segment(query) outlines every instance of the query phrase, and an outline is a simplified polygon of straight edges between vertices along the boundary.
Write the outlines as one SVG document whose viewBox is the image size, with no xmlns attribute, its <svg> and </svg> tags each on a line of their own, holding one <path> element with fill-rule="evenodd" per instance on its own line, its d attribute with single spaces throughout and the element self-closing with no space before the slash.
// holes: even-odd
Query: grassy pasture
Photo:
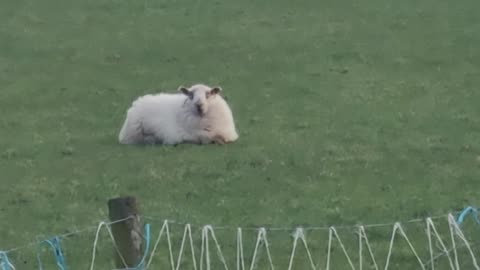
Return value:
<svg viewBox="0 0 480 270">
<path fill-rule="evenodd" d="M 144 214 L 154 217 L 151 221 L 157 230 L 164 218 L 197 224 L 282 227 L 380 223 L 444 214 L 479 202 L 480 172 L 480 4 L 474 0 L 367 1 L 226 1 L 104 0 L 66 1 L 1 0 L 0 5 L 0 180 L 0 249 L 8 249 L 33 241 L 40 236 L 58 234 L 90 226 L 106 217 L 106 200 L 115 196 L 129 194 L 140 197 Z M 117 144 L 117 135 L 128 107 L 137 96 L 162 90 L 173 91 L 181 84 L 188 85 L 198 82 L 222 86 L 234 112 L 240 136 L 238 143 L 225 146 L 131 147 Z M 65 240 L 67 259 L 73 269 L 87 268 L 94 230 Z M 272 233 L 272 251 L 279 268 L 287 268 L 291 241 L 290 232 Z M 18 269 L 35 269 L 35 246 L 10 254 Z M 235 242 L 234 229 L 218 232 L 233 268 Z M 312 247 L 318 260 L 324 265 L 326 232 L 314 232 Z M 402 244 L 393 259 L 400 269 L 412 269 L 415 262 Z M 391 232 L 390 228 L 375 233 L 372 240 L 379 254 L 385 253 Z M 427 256 L 425 235 L 419 226 L 408 225 L 423 258 Z M 100 246 L 98 269 L 108 269 L 111 250 L 105 239 Z M 356 252 L 354 236 L 347 230 L 344 234 L 350 252 Z M 249 253 L 253 247 L 255 232 L 246 234 Z M 307 261 L 298 261 L 299 269 L 308 269 Z M 160 256 L 155 265 L 166 263 L 166 256 Z M 174 237 L 181 237 L 182 228 L 177 226 Z M 263 256 L 258 268 L 267 269 Z M 338 253 L 338 262 L 347 263 Z M 345 263 L 337 269 L 348 269 Z"/>
</svg>

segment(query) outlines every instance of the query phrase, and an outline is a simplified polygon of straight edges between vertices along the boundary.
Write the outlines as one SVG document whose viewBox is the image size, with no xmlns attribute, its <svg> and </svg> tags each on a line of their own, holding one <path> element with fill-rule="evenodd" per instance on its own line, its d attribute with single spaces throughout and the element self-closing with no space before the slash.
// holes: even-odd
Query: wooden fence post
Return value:
<svg viewBox="0 0 480 270">
<path fill-rule="evenodd" d="M 128 268 L 132 268 L 137 266 L 141 261 L 143 254 L 143 227 L 141 221 L 137 200 L 135 197 L 128 196 L 126 197 L 122 197 L 110 199 L 108 202 L 109 216 L 110 222 L 127 219 L 123 221 L 111 224 L 111 228 L 115 241 L 115 242 L 122 257 L 121 258 L 115 249 L 115 264 L 118 269 L 125 269 L 125 262 Z M 122 256 L 125 261 L 123 263 Z"/>
</svg>

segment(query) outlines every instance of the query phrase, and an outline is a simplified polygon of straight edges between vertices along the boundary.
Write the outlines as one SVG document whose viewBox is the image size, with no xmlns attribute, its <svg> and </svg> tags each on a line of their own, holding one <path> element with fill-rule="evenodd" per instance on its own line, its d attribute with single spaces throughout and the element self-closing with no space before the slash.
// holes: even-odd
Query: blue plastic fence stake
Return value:
<svg viewBox="0 0 480 270">
<path fill-rule="evenodd" d="M 144 231 L 145 229 L 145 234 L 144 238 L 146 242 L 146 244 L 144 254 L 142 259 L 138 265 L 138 266 L 133 269 L 138 270 L 143 270 L 145 267 L 145 260 L 149 251 L 150 247 L 150 224 L 146 223 L 145 226 Z"/>
<path fill-rule="evenodd" d="M 66 267 L 65 259 L 60 242 L 60 238 L 59 237 L 55 237 L 49 240 L 42 241 L 41 244 L 44 243 L 49 245 L 52 249 L 54 253 L 56 262 L 57 265 L 60 270 L 67 270 L 67 265 Z M 39 253 L 37 254 L 37 258 L 39 265 L 39 270 L 43 270 L 43 268 Z"/>
<path fill-rule="evenodd" d="M 9 260 L 6 252 L 2 251 L 0 251 L 0 262 L 1 270 L 15 270 L 15 269 L 12 264 L 11 264 Z"/>
<path fill-rule="evenodd" d="M 478 211 L 476 208 L 469 206 L 470 207 L 466 207 L 460 214 L 457 219 L 457 224 L 461 225 L 464 221 L 467 215 L 472 215 L 475 220 L 478 224 L 480 224 L 480 220 L 478 215 Z"/>
</svg>

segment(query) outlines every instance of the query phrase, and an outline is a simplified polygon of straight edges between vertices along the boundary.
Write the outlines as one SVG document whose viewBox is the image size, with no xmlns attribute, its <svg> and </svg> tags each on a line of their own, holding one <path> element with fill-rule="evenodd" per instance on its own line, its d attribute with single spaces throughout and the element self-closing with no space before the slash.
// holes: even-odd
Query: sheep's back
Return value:
<svg viewBox="0 0 480 270">
<path fill-rule="evenodd" d="M 185 101 L 186 97 L 178 94 L 159 94 L 157 95 L 147 95 L 140 98 L 134 102 L 133 106 L 142 116 L 143 128 L 145 133 L 153 134 L 163 140 L 170 140 L 177 137 L 182 131 L 181 123 L 177 122 L 178 114 L 182 114 L 182 106 Z"/>
</svg>

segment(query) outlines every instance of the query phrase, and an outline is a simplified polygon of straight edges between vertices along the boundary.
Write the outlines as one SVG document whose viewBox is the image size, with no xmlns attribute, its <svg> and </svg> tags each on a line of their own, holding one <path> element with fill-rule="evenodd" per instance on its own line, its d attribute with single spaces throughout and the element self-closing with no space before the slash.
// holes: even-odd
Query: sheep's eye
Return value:
<svg viewBox="0 0 480 270">
<path fill-rule="evenodd" d="M 210 93 L 205 93 L 207 100 L 210 96 Z"/>
</svg>

